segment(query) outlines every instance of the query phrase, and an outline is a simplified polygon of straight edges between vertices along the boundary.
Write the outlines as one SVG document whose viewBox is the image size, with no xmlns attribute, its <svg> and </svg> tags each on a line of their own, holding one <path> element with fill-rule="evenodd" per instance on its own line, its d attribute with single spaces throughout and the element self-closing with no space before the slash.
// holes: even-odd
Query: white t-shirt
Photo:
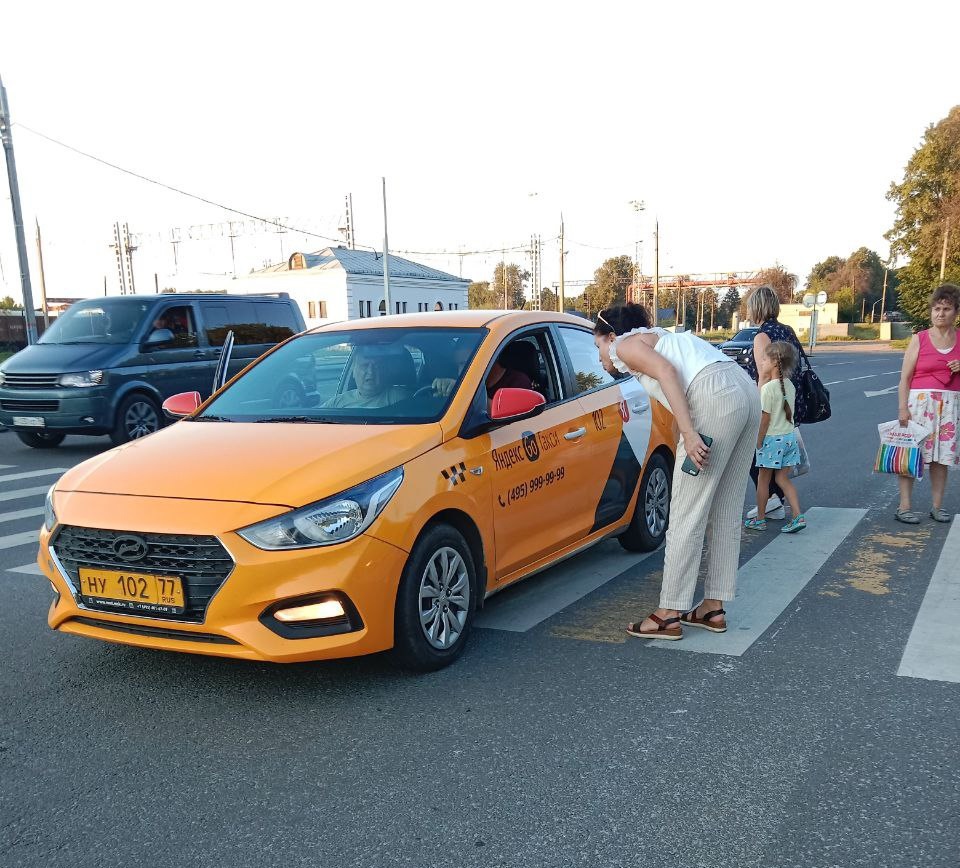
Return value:
<svg viewBox="0 0 960 868">
<path fill-rule="evenodd" d="M 362 397 L 357 389 L 350 390 L 327 401 L 323 406 L 334 408 L 383 408 L 400 402 L 410 397 L 412 392 L 407 388 L 400 386 L 389 386 L 383 392 L 368 398 Z"/>
<path fill-rule="evenodd" d="M 708 366 L 719 362 L 737 364 L 706 341 L 689 332 L 674 333 L 661 328 L 638 328 L 619 336 L 610 348 L 610 360 L 619 371 L 638 377 L 644 388 L 669 410 L 669 404 L 658 381 L 644 374 L 640 374 L 630 369 L 620 360 L 616 350 L 621 341 L 633 335 L 651 333 L 657 335 L 658 339 L 654 348 L 658 353 L 669 361 L 678 372 L 684 392 L 688 390 L 691 383 L 698 373 Z"/>
</svg>

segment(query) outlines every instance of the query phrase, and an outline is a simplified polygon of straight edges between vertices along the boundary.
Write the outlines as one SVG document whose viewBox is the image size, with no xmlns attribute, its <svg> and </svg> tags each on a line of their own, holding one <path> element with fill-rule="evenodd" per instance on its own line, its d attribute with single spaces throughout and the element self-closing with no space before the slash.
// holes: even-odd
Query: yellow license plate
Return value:
<svg viewBox="0 0 960 868">
<path fill-rule="evenodd" d="M 122 609 L 135 609 L 146 614 L 182 614 L 185 609 L 182 581 L 180 577 L 163 576 L 85 568 L 80 568 L 80 592 L 88 601 L 97 605 Z"/>
</svg>

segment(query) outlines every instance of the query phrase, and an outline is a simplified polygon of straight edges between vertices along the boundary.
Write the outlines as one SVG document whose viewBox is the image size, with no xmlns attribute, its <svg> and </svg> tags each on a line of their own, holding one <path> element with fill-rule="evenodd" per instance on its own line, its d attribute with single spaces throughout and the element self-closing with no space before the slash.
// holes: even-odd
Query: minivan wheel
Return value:
<svg viewBox="0 0 960 868">
<path fill-rule="evenodd" d="M 66 435 L 62 433 L 49 432 L 17 431 L 17 437 L 26 445 L 36 449 L 49 449 L 58 447 L 63 441 Z"/>
<path fill-rule="evenodd" d="M 462 535 L 450 525 L 440 524 L 428 529 L 416 543 L 405 565 L 398 590 L 395 612 L 394 656 L 403 667 L 420 671 L 432 671 L 450 664 L 460 656 L 467 642 L 476 606 L 475 594 L 476 582 L 475 564 L 470 549 Z"/>
<path fill-rule="evenodd" d="M 140 394 L 134 394 L 125 398 L 118 407 L 115 426 L 110 436 L 113 443 L 119 445 L 155 432 L 161 427 L 160 409 L 154 401 L 146 395 Z"/>
<path fill-rule="evenodd" d="M 633 517 L 626 531 L 617 536 L 621 546 L 628 551 L 647 552 L 657 549 L 664 541 L 669 521 L 671 482 L 669 466 L 661 454 L 654 453 L 649 459 L 642 478 Z"/>
</svg>

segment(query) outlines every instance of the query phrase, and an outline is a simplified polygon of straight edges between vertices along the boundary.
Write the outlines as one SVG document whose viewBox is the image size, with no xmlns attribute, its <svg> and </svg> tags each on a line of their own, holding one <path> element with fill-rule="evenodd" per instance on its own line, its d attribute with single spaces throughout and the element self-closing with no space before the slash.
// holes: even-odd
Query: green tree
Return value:
<svg viewBox="0 0 960 868">
<path fill-rule="evenodd" d="M 597 311 L 607 307 L 625 303 L 626 297 L 626 291 L 633 279 L 633 260 L 628 256 L 622 255 L 608 259 L 595 271 L 593 282 L 586 287 L 583 295 L 592 310 Z"/>
<path fill-rule="evenodd" d="M 732 314 L 739 309 L 740 303 L 740 295 L 737 288 L 730 286 L 724 296 L 717 309 L 716 324 L 717 328 L 731 328 Z"/>
<path fill-rule="evenodd" d="M 774 266 L 763 269 L 757 275 L 759 280 L 773 288 L 782 303 L 792 303 L 798 283 L 798 275 L 791 274 L 777 262 Z"/>
<path fill-rule="evenodd" d="M 548 311 L 558 311 L 559 298 L 558 293 L 549 287 L 542 287 L 541 292 L 541 310 Z"/>
<path fill-rule="evenodd" d="M 490 288 L 496 297 L 496 301 L 492 306 L 498 308 L 523 309 L 526 301 L 525 284 L 529 281 L 531 276 L 529 272 L 521 269 L 518 265 L 501 262 L 496 266 Z M 506 295 L 506 305 L 503 303 Z"/>
<path fill-rule="evenodd" d="M 22 305 L 17 303 L 11 296 L 4 296 L 0 301 L 0 310 L 22 310 Z"/>
<path fill-rule="evenodd" d="M 486 281 L 481 282 L 472 282 L 468 287 L 468 304 L 471 309 L 494 309 L 498 307 L 495 296 L 497 294 L 490 289 L 490 282 Z M 502 305 L 502 297 L 500 301 Z"/>
<path fill-rule="evenodd" d="M 852 287 L 847 286 L 839 289 L 828 295 L 828 301 L 837 303 L 838 307 L 838 322 L 848 323 L 856 321 L 859 317 L 860 305 Z"/>
<path fill-rule="evenodd" d="M 939 281 L 941 258 L 947 238 L 944 280 L 960 283 L 960 105 L 952 108 L 946 118 L 929 126 L 925 132 L 923 142 L 910 158 L 901 183 L 892 183 L 886 197 L 897 205 L 895 225 L 885 236 L 891 243 L 891 254 L 908 258 L 908 263 L 898 270 L 900 307 L 917 328 L 929 325 L 928 297 Z"/>
</svg>

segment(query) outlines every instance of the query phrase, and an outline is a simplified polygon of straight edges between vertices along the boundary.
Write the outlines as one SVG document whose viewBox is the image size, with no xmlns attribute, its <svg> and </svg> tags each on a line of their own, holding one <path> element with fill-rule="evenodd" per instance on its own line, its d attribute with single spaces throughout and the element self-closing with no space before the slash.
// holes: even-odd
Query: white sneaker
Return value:
<svg viewBox="0 0 960 868">
<path fill-rule="evenodd" d="M 785 518 L 785 512 L 783 504 L 781 500 L 778 496 L 774 495 L 768 499 L 765 512 L 765 517 L 772 519 L 781 519 Z M 748 519 L 756 518 L 758 513 L 757 507 L 753 507 L 745 514 Z"/>
</svg>

